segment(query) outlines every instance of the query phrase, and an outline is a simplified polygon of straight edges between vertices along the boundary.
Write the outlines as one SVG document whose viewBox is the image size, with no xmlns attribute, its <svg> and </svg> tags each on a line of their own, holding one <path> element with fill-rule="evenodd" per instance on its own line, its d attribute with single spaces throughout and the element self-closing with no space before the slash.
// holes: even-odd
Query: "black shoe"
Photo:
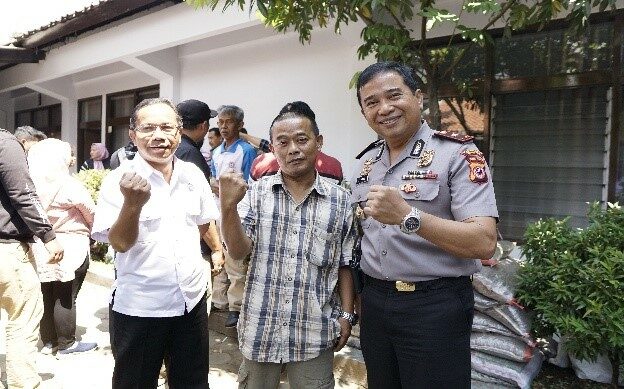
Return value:
<svg viewBox="0 0 624 389">
<path fill-rule="evenodd" d="M 230 311 L 224 325 L 227 329 L 228 328 L 236 327 L 239 318 L 240 312 L 236 311 Z"/>
</svg>

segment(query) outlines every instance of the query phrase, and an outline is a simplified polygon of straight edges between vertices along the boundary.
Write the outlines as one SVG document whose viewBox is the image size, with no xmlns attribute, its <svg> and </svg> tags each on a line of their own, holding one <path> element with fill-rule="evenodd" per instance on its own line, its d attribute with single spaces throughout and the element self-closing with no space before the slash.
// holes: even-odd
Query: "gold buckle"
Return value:
<svg viewBox="0 0 624 389">
<path fill-rule="evenodd" d="M 415 283 L 412 282 L 396 281 L 395 284 L 397 291 L 402 292 L 411 292 L 415 291 L 416 287 L 415 288 Z"/>
</svg>

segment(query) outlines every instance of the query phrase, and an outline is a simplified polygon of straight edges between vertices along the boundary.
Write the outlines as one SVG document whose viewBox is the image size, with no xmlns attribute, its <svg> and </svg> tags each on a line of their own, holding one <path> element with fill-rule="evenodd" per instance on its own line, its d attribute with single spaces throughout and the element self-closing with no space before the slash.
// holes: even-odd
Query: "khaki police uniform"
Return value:
<svg viewBox="0 0 624 389">
<path fill-rule="evenodd" d="M 362 348 L 367 366 L 370 388 L 408 388 L 465 387 L 470 385 L 470 365 L 469 340 L 474 297 L 468 276 L 480 270 L 480 259 L 469 260 L 457 258 L 416 234 L 404 234 L 397 225 L 385 225 L 359 211 L 359 216 L 363 231 L 361 267 L 365 275 L 362 297 Z M 483 156 L 472 142 L 472 137 L 434 131 L 424 122 L 394 164 L 390 164 L 389 151 L 384 141 L 375 142 L 360 158 L 352 184 L 352 203 L 358 203 L 363 209 L 371 185 L 383 185 L 397 188 L 407 203 L 423 212 L 445 219 L 461 221 L 474 217 L 499 217 L 490 172 Z M 446 348 L 449 354 L 440 351 Z"/>
</svg>

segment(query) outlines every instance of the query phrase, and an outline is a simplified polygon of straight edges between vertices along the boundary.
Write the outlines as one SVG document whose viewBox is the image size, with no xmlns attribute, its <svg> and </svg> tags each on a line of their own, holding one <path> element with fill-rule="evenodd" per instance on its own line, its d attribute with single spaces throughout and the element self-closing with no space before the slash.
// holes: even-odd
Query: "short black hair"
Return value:
<svg viewBox="0 0 624 389">
<path fill-rule="evenodd" d="M 210 128 L 208 132 L 213 132 L 215 135 L 220 137 L 221 135 L 220 131 L 218 127 L 213 127 L 211 128 Z"/>
<path fill-rule="evenodd" d="M 146 99 L 137 104 L 134 110 L 130 119 L 130 129 L 134 130 L 136 126 L 138 117 L 138 112 L 143 108 L 151 105 L 160 104 L 164 104 L 172 108 L 175 114 L 176 118 L 176 123 L 178 127 L 182 127 L 182 119 L 178 112 L 176 106 L 168 99 L 158 97 L 160 98 L 152 98 Z"/>
<path fill-rule="evenodd" d="M 320 131 L 316 122 L 315 118 L 315 114 L 308 104 L 302 101 L 294 101 L 285 105 L 274 119 L 271 124 L 269 132 L 269 137 L 272 141 L 272 130 L 275 123 L 284 120 L 297 117 L 302 118 L 307 118 L 311 122 L 313 131 L 316 136 L 320 135 Z"/>
<path fill-rule="evenodd" d="M 362 107 L 360 91 L 362 87 L 372 80 L 376 76 L 383 73 L 394 72 L 401 76 L 406 86 L 414 93 L 418 90 L 418 84 L 415 77 L 413 69 L 405 64 L 393 61 L 376 62 L 369 66 L 360 73 L 357 82 L 357 95 L 358 103 L 362 109 Z"/>
</svg>

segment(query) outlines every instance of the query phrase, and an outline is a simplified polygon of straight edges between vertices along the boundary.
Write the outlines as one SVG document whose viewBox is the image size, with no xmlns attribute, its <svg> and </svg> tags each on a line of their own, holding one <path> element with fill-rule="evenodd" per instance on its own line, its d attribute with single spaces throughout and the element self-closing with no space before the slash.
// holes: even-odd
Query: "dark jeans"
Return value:
<svg viewBox="0 0 624 389">
<path fill-rule="evenodd" d="M 394 287 L 394 283 L 387 284 L 366 282 L 361 297 L 362 318 L 361 323 L 361 345 L 367 371 L 369 389 L 435 389 L 440 388 L 469 389 L 471 385 L 470 372 L 470 334 L 473 314 L 474 296 L 470 280 L 467 276 L 456 279 L 445 279 L 441 282 L 426 283 L 412 292 L 399 292 Z"/>
<path fill-rule="evenodd" d="M 156 388 L 160 369 L 165 356 L 169 356 L 165 360 L 169 389 L 208 389 L 209 357 L 209 338 L 206 296 L 204 296 L 193 309 L 181 316 L 173 317 L 138 317 L 125 315 L 112 310 L 112 304 L 109 308 L 111 349 L 115 362 L 112 383 L 112 389 L 137 389 Z"/>
<path fill-rule="evenodd" d="M 40 324 L 40 334 L 43 344 L 50 343 L 62 350 L 71 346 L 75 342 L 76 322 L 76 298 L 86 276 L 89 265 L 88 256 L 83 263 L 75 272 L 75 276 L 74 280 L 63 282 L 59 281 L 45 282 L 41 283 L 41 289 L 43 297 L 44 307 L 44 312 Z"/>
</svg>

